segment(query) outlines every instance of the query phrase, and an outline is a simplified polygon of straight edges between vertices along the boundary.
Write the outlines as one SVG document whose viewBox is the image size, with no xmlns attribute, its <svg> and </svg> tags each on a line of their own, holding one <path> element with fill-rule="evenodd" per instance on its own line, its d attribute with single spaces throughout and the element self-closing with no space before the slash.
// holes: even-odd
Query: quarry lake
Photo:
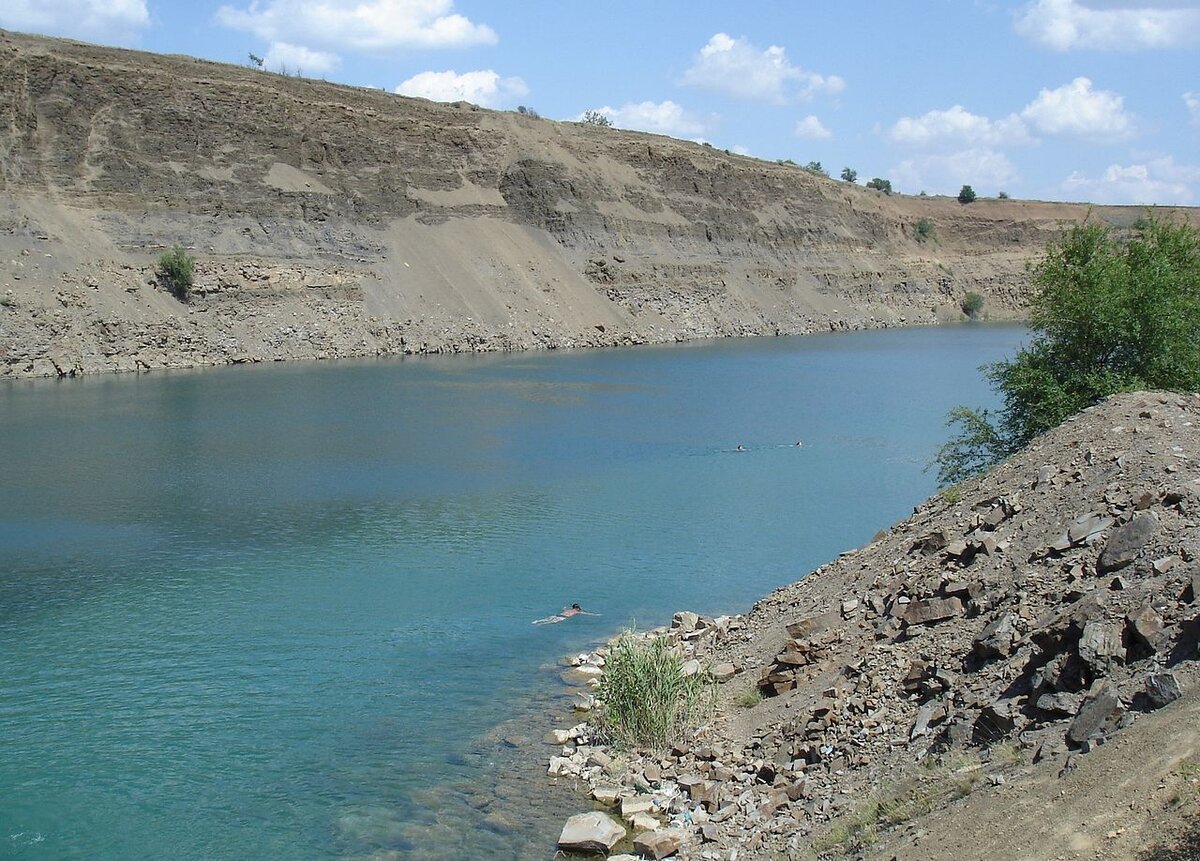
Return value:
<svg viewBox="0 0 1200 861">
<path fill-rule="evenodd" d="M 907 515 L 936 483 L 923 468 L 945 436 L 944 417 L 951 405 L 995 402 L 977 366 L 1011 353 L 1027 333 L 1017 326 L 959 326 L 600 351 L 284 365 L 0 385 L 0 857 L 21 859 L 548 858 L 570 799 L 530 799 L 547 785 L 541 736 L 561 694 L 555 662 L 629 624 L 662 625 L 679 609 L 732 614 Z M 541 627 L 529 623 L 575 601 L 600 614 Z"/>
</svg>

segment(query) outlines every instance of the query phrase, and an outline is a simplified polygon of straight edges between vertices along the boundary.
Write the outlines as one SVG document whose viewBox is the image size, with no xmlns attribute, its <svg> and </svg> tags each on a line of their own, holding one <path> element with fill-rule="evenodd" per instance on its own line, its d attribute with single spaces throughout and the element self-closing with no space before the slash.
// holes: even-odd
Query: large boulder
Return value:
<svg viewBox="0 0 1200 861">
<path fill-rule="evenodd" d="M 1156 532 L 1159 525 L 1158 517 L 1152 512 L 1146 512 L 1138 515 L 1131 521 L 1115 530 L 1111 535 L 1098 560 L 1097 565 L 1099 573 L 1104 574 L 1119 570 L 1132 562 L 1142 548 Z"/>
<path fill-rule="evenodd" d="M 595 811 L 571 816 L 564 826 L 558 841 L 558 846 L 562 849 L 583 852 L 609 853 L 616 844 L 626 836 L 626 829 L 609 816 L 601 812 Z"/>
</svg>

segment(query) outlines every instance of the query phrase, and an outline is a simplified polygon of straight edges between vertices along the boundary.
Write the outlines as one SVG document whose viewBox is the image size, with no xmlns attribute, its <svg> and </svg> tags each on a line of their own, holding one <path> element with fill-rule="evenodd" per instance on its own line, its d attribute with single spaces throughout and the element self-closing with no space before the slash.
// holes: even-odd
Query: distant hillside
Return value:
<svg viewBox="0 0 1200 861">
<path fill-rule="evenodd" d="M 806 172 L 668 138 L 425 101 L 190 59 L 133 52 L 0 32 L 0 378 L 279 359 L 604 345 L 922 323 L 961 318 L 958 306 L 968 290 L 984 294 L 987 314 L 1004 317 L 1020 313 L 1024 263 L 1068 222 L 1085 217 L 1084 206 L 989 200 L 963 206 L 950 199 L 889 196 Z M 154 281 L 157 256 L 178 242 L 198 258 L 195 296 L 184 305 Z M 1092 217 L 1129 225 L 1141 214 L 1136 208 L 1096 208 Z M 933 235 L 919 242 L 915 224 L 924 217 Z"/>
</svg>

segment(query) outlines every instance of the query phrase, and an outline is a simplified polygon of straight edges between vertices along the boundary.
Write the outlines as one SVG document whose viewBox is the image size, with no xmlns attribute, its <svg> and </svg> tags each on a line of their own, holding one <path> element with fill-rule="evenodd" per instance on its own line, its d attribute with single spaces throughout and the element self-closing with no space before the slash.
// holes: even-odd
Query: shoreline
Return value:
<svg viewBox="0 0 1200 861">
<path fill-rule="evenodd" d="M 974 320 L 967 319 L 933 319 L 924 321 L 897 323 L 872 318 L 868 320 L 830 320 L 828 328 L 721 335 L 701 335 L 685 338 L 676 337 L 659 340 L 619 340 L 597 343 L 510 345 L 476 345 L 463 350 L 457 343 L 423 350 L 407 348 L 389 352 L 341 352 L 335 355 L 322 354 L 248 358 L 228 357 L 220 360 L 128 367 L 86 368 L 66 365 L 65 370 L 51 361 L 52 372 L 42 365 L 42 372 L 10 374 L 0 367 L 0 383 L 12 383 L 51 379 L 78 379 L 114 376 L 135 376 L 176 371 L 196 371 L 256 365 L 285 364 L 290 366 L 344 362 L 395 361 L 411 358 L 477 357 L 558 352 L 572 353 L 581 351 L 708 344 L 739 340 L 821 336 L 841 333 L 883 331 L 895 329 L 927 329 L 957 326 L 989 326 L 1022 325 L 1026 319 L 1022 316 L 1014 315 Z"/>
</svg>

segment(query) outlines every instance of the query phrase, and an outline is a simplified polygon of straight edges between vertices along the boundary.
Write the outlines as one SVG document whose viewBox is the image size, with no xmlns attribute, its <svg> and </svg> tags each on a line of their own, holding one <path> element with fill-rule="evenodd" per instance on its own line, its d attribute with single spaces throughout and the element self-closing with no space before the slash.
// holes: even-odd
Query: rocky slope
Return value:
<svg viewBox="0 0 1200 861">
<path fill-rule="evenodd" d="M 596 733 L 585 723 L 568 732 L 550 772 L 590 785 L 596 800 L 640 834 L 642 855 L 713 859 L 842 856 L 918 859 L 1174 858 L 1195 855 L 1151 855 L 1148 848 L 1188 825 L 1200 799 L 1200 663 L 1200 396 L 1141 393 L 1118 396 L 1086 411 L 996 468 L 920 505 L 910 519 L 758 603 L 746 617 L 707 619 L 680 612 L 666 634 L 697 668 L 709 664 L 720 681 L 720 717 L 668 752 L 622 755 L 590 745 Z M 580 659 L 579 679 L 602 673 L 603 651 Z"/>
<path fill-rule="evenodd" d="M 983 293 L 991 316 L 1014 315 L 1022 305 L 1024 263 L 1068 222 L 1086 217 L 1082 206 L 987 200 L 964 207 L 949 199 L 890 197 L 803 171 L 667 138 L 419 100 L 173 56 L 159 56 L 0 32 L 0 378 L 281 359 L 622 344 L 716 336 L 791 333 L 960 319 L 958 306 L 967 290 Z M 179 303 L 155 280 L 156 257 L 175 243 L 190 248 L 199 262 L 192 301 Z M 1136 209 L 1096 208 L 1091 217 L 1128 225 L 1141 214 Z M 933 239 L 917 242 L 914 225 L 923 217 L 933 225 Z"/>
</svg>

